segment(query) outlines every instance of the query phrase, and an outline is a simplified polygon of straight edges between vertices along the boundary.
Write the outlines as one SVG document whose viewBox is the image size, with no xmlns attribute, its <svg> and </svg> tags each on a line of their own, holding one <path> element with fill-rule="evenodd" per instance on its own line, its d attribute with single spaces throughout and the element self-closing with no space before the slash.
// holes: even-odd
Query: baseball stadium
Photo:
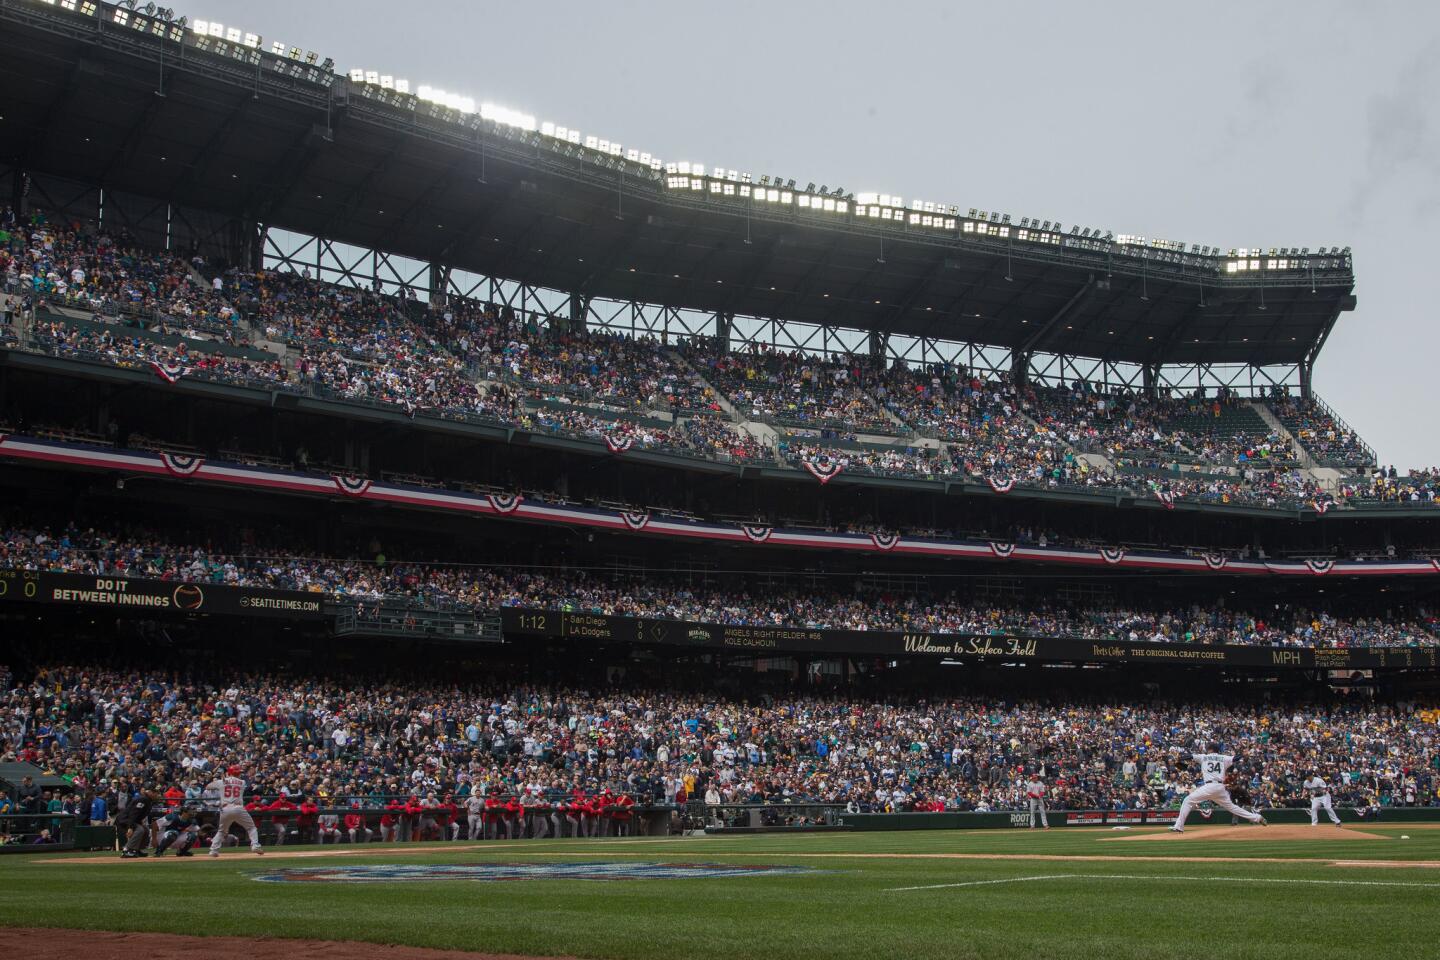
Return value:
<svg viewBox="0 0 1440 960">
<path fill-rule="evenodd" d="M 168 8 L 97 0 L 3 0 L 0 15 L 0 948 L 13 956 L 471 959 L 1085 958 L 1433 956 L 1440 947 L 1440 475 L 1390 468 L 1315 390 L 1314 367 L 1334 329 L 1360 308 L 1350 247 L 1213 247 L 681 161 Z"/>
</svg>

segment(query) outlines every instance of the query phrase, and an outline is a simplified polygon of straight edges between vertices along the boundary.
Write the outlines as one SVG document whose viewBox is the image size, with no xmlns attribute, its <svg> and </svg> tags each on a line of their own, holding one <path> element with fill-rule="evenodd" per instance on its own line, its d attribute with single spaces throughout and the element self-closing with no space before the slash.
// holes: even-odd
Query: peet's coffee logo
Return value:
<svg viewBox="0 0 1440 960">
<path fill-rule="evenodd" d="M 947 656 L 963 655 L 972 656 L 993 656 L 1034 657 L 1038 655 L 1038 642 L 1033 639 L 1026 640 L 1007 638 L 973 638 L 963 641 L 937 642 L 930 634 L 903 634 L 902 638 L 905 652 L 923 654 Z"/>
</svg>

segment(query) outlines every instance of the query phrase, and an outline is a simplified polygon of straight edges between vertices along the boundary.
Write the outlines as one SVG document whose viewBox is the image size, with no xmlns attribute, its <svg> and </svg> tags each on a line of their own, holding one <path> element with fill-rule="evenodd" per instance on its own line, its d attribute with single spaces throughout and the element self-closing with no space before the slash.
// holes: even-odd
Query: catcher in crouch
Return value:
<svg viewBox="0 0 1440 960">
<path fill-rule="evenodd" d="M 1234 755 L 1221 753 L 1217 744 L 1211 753 L 1192 753 L 1192 759 L 1199 765 L 1203 783 L 1185 797 L 1174 825 L 1170 828 L 1171 832 L 1182 833 L 1187 819 L 1192 809 L 1201 802 L 1208 801 L 1242 819 L 1263 825 L 1268 823 L 1261 814 L 1239 807 L 1232 799 L 1230 787 L 1241 789 L 1238 779 L 1232 775 L 1232 768 L 1235 761 Z"/>
</svg>

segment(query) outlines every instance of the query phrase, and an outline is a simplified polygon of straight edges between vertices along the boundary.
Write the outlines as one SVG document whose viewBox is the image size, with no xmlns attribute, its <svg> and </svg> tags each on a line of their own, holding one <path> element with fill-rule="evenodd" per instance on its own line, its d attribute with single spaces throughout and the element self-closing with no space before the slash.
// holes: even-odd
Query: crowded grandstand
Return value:
<svg viewBox="0 0 1440 960">
<path fill-rule="evenodd" d="M 325 87 L 325 114 L 247 115 L 215 129 L 212 153 L 260 175 L 242 188 L 203 164 L 176 183 L 117 152 L 113 170 L 37 148 L 0 212 L 0 770 L 31 771 L 3 812 L 102 827 L 139 803 L 213 808 L 212 779 L 244 775 L 267 843 L 576 836 L 672 830 L 837 826 L 836 815 L 1019 811 L 1037 777 L 1062 809 L 1174 810 L 1196 784 L 1191 752 L 1214 741 L 1244 748 L 1243 779 L 1257 807 L 1300 806 L 1318 770 L 1357 814 L 1439 805 L 1440 472 L 1388 466 L 1314 390 L 1313 361 L 1341 315 L 1356 308 L 1350 250 L 1221 250 L 838 191 L 660 160 L 429 99 L 241 41 L 257 89 L 280 82 L 303 100 Z M 466 161 L 483 140 L 488 174 L 475 186 L 391 170 L 366 133 L 402 115 L 418 150 Z M 634 179 L 623 212 L 608 207 L 614 173 Z M 223 51 L 192 36 L 197 75 Z"/>
</svg>

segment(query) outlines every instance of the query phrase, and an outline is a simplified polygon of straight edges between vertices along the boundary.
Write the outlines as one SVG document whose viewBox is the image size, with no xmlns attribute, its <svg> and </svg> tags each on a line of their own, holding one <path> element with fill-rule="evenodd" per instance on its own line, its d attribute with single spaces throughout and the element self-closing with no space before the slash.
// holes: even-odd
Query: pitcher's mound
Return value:
<svg viewBox="0 0 1440 960">
<path fill-rule="evenodd" d="M 1175 833 L 1167 829 L 1156 832 L 1139 833 L 1103 838 L 1107 840 L 1134 841 L 1236 840 L 1261 841 L 1326 841 L 1359 839 L 1374 840 L 1388 839 L 1383 836 L 1351 828 L 1339 829 L 1329 824 L 1313 827 L 1302 824 L 1219 826 L 1188 825 L 1183 833 Z"/>
</svg>

